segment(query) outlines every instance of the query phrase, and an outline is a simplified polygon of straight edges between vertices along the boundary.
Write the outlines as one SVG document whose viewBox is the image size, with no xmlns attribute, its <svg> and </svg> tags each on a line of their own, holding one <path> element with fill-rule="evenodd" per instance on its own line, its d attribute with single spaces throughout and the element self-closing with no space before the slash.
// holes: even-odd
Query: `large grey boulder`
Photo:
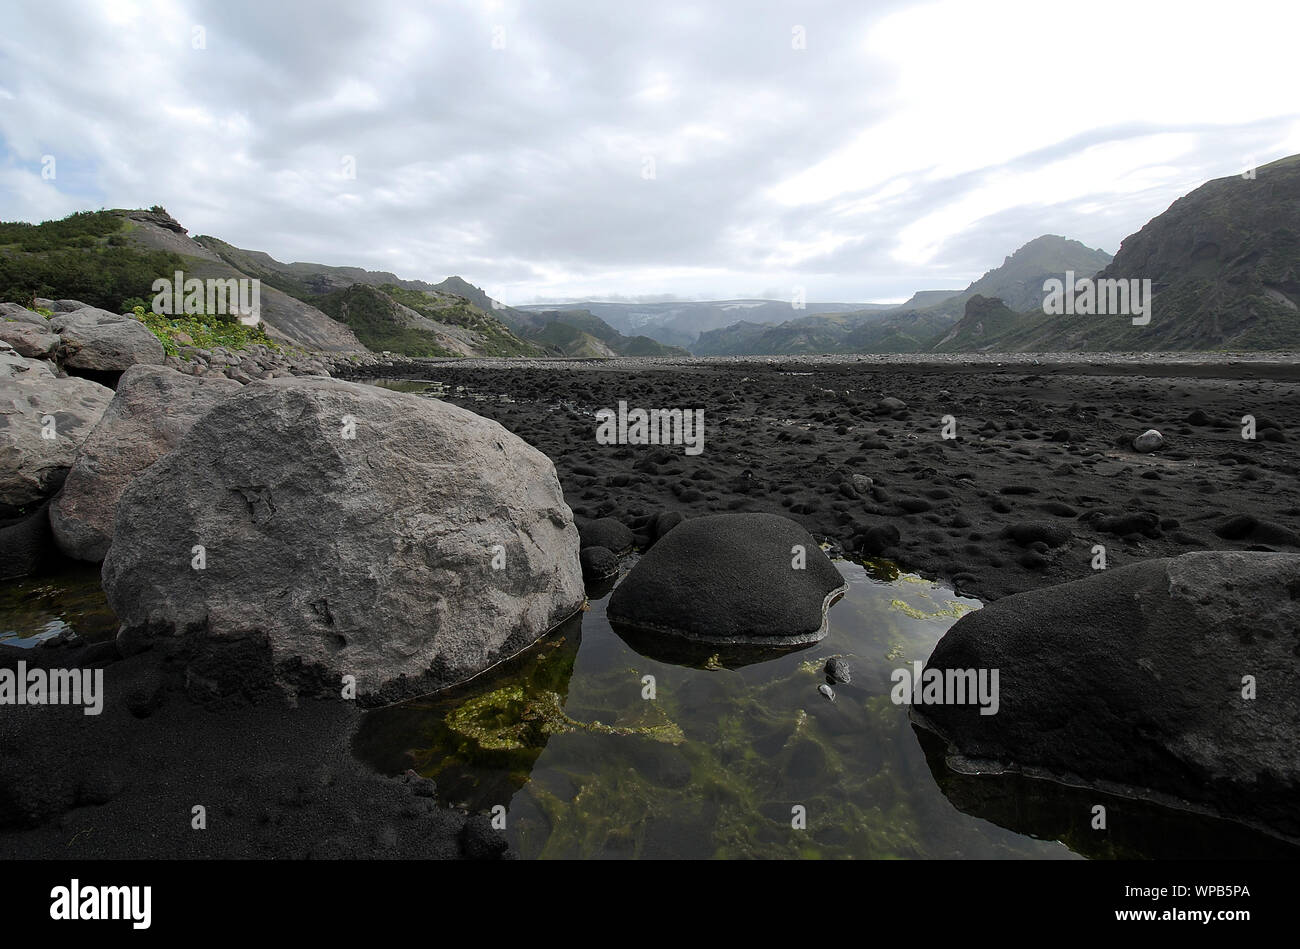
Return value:
<svg viewBox="0 0 1300 949">
<path fill-rule="evenodd" d="M 1009 596 L 964 617 L 939 641 L 926 670 L 999 670 L 998 711 L 985 716 L 975 704 L 913 704 L 913 719 L 944 736 L 959 755 L 1081 784 L 1190 803 L 1295 838 L 1300 832 L 1300 554 L 1235 552 L 1196 552 L 1109 570 L 1090 578 Z"/>
<path fill-rule="evenodd" d="M 847 583 L 810 534 L 791 519 L 768 513 L 737 513 L 688 518 L 662 537 L 637 563 L 611 596 L 607 612 L 610 621 L 639 632 L 675 636 L 692 642 L 725 645 L 790 646 L 814 642 L 826 636 L 828 606 L 847 589 Z"/>
<path fill-rule="evenodd" d="M 357 699 L 375 705 L 462 681 L 517 652 L 581 608 L 584 598 L 576 531 L 551 461 L 496 423 L 444 402 L 321 377 L 298 377 L 254 382 L 226 398 L 193 426 L 177 447 L 130 482 L 117 506 L 113 541 L 103 566 L 104 589 L 121 623 L 118 646 L 129 652 L 150 641 L 179 634 L 202 658 L 190 664 L 190 681 L 219 691 L 246 686 L 255 669 L 303 692 L 340 696 L 343 676 L 355 676 Z"/>
<path fill-rule="evenodd" d="M 88 308 L 54 316 L 50 322 L 51 328 L 61 336 L 60 356 L 62 364 L 70 369 L 97 372 L 119 373 L 136 364 L 163 364 L 166 355 L 161 342 L 143 323 L 135 319 Z"/>
<path fill-rule="evenodd" d="M 14 303 L 0 303 L 0 321 L 9 321 L 48 328 L 48 319 L 41 314 Z"/>
<path fill-rule="evenodd" d="M 39 326 L 24 322 L 0 322 L 0 342 L 6 343 L 22 356 L 32 358 L 51 358 L 60 341 L 58 336 L 43 329 Z"/>
<path fill-rule="evenodd" d="M 112 324 L 134 319 L 125 315 L 83 304 L 71 309 L 59 309 L 57 304 L 54 313 L 48 320 L 48 325 L 53 332 L 60 333 L 69 328 Z M 69 301 L 59 301 L 64 304 Z"/>
<path fill-rule="evenodd" d="M 0 343 L 0 518 L 16 516 L 54 493 L 62 484 L 84 440 L 104 412 L 113 395 L 112 390 L 87 379 L 57 376 L 48 362 L 21 357 L 10 346 Z"/>
<path fill-rule="evenodd" d="M 218 377 L 202 378 L 185 375 L 164 366 L 133 366 L 122 375 L 111 403 L 85 442 L 50 510 L 50 521 L 57 544 L 65 556 L 95 562 L 102 561 L 111 541 L 115 508 L 123 490 L 134 477 L 176 446 L 193 424 L 226 396 L 241 389 L 238 382 Z"/>
</svg>

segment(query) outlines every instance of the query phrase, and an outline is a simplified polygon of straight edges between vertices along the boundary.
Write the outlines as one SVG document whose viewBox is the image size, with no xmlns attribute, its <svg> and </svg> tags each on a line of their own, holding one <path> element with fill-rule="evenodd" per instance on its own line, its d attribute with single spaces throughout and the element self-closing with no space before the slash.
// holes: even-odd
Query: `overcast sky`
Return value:
<svg viewBox="0 0 1300 949">
<path fill-rule="evenodd" d="M 434 281 L 456 272 L 508 303 L 671 294 L 694 299 L 769 296 L 784 300 L 800 285 L 810 300 L 860 302 L 902 299 L 922 288 L 962 287 L 1040 233 L 1058 233 L 1114 253 L 1122 239 L 1198 184 L 1300 150 L 1300 82 L 1294 69 L 1300 2 L 970 0 L 825 2 L 560 0 L 243 2 L 55 2 L 6 3 L 0 33 L 0 218 L 39 221 L 83 209 L 163 205 L 187 228 L 285 259 L 356 265 Z"/>
</svg>

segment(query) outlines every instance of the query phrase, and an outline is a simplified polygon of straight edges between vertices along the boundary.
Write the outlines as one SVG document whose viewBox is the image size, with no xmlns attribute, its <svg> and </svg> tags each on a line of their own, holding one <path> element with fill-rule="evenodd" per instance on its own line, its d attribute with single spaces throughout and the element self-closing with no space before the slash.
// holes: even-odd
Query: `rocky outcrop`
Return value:
<svg viewBox="0 0 1300 949">
<path fill-rule="evenodd" d="M 694 642 L 727 645 L 788 646 L 814 642 L 826 636 L 826 613 L 830 603 L 847 589 L 846 582 L 809 533 L 793 521 L 774 514 L 742 513 L 704 516 L 683 521 L 661 538 L 636 564 L 611 597 L 607 613 L 611 621 L 639 632 L 670 635 Z"/>
<path fill-rule="evenodd" d="M 984 715 L 976 704 L 913 704 L 913 718 L 942 735 L 960 755 L 1078 784 L 1189 803 L 1293 838 L 1300 837 L 1300 744 L 1295 728 L 1300 711 L 1300 554 L 1251 552 L 1200 552 L 1108 570 L 1092 578 L 1009 596 L 959 620 L 940 641 L 926 666 L 928 670 L 1000 670 L 997 713 Z"/>
<path fill-rule="evenodd" d="M 256 671 L 303 691 L 337 696 L 353 676 L 358 700 L 380 704 L 461 681 L 520 650 L 581 607 L 584 601 L 577 533 L 550 460 L 496 423 L 444 402 L 330 379 L 307 377 L 250 383 L 199 420 L 174 450 L 138 476 L 122 494 L 102 578 L 109 601 L 121 621 L 118 645 L 127 652 L 156 637 L 183 634 L 195 644 L 190 682 L 219 690 L 244 688 Z"/>
<path fill-rule="evenodd" d="M 41 502 L 60 488 L 81 445 L 112 399 L 112 390 L 87 379 L 57 376 L 50 363 L 22 357 L 6 345 L 0 343 L 0 518 L 10 518 L 25 513 L 28 506 Z"/>
<path fill-rule="evenodd" d="M 60 354 L 62 365 L 72 370 L 106 373 L 119 373 L 137 364 L 162 364 L 166 355 L 161 343 L 143 323 L 135 319 L 92 308 L 55 315 L 50 321 L 50 328 L 61 336 Z"/>
<path fill-rule="evenodd" d="M 130 368 L 122 376 L 112 401 L 87 439 L 50 511 L 50 523 L 60 550 L 68 557 L 90 561 L 102 561 L 111 541 L 115 506 L 127 483 L 177 445 L 192 425 L 226 396 L 241 389 L 239 383 L 223 377 L 205 378 L 184 375 L 166 367 L 141 365 Z"/>
</svg>

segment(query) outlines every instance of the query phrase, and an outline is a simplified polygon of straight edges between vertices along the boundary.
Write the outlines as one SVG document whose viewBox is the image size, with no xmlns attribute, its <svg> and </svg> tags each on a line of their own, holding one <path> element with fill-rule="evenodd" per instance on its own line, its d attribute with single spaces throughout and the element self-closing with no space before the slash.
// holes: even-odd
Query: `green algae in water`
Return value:
<svg viewBox="0 0 1300 949">
<path fill-rule="evenodd" d="M 929 611 L 918 608 L 901 599 L 893 599 L 890 604 L 892 608 L 900 611 L 912 618 L 920 620 L 935 619 L 941 619 L 956 620 L 970 610 L 968 606 L 952 600 L 947 600 L 945 606 Z"/>
<path fill-rule="evenodd" d="M 467 701 L 447 714 L 446 723 L 452 731 L 472 741 L 485 750 L 522 750 L 544 741 L 547 736 L 583 731 L 606 735 L 623 736 L 639 735 L 671 744 L 680 744 L 684 739 L 679 727 L 662 716 L 660 721 L 640 726 L 609 726 L 599 722 L 578 722 L 564 713 L 560 696 L 556 692 L 544 691 L 525 693 L 523 686 L 511 685 Z"/>
<path fill-rule="evenodd" d="M 519 658 L 450 693 L 368 713 L 354 744 L 359 757 L 391 775 L 412 768 L 437 780 L 442 801 L 483 813 L 504 804 L 510 841 L 524 858 L 1000 858 L 1157 855 L 1160 839 L 1207 839 L 1204 820 L 1150 807 L 1142 812 L 1145 827 L 1159 821 L 1170 833 L 1120 840 L 1121 827 L 1104 843 L 1090 836 L 1074 810 L 1091 792 L 1062 792 L 1040 781 L 1029 791 L 1009 777 L 955 775 L 945 768 L 944 755 L 889 697 L 892 671 L 926 659 L 957 615 L 981 604 L 880 562 L 867 567 L 840 561 L 849 590 L 829 614 L 829 635 L 818 643 L 747 665 L 654 658 L 637 651 L 605 619 L 607 596 Z M 817 693 L 827 658 L 849 661 L 854 679 L 834 686 L 834 702 Z M 796 805 L 806 811 L 806 828 L 791 826 Z M 1138 812 L 1131 802 L 1110 807 L 1113 814 Z M 648 699 L 644 676 L 653 676 L 654 696 Z M 1190 820 L 1196 832 L 1177 831 Z"/>
<path fill-rule="evenodd" d="M 75 564 L 45 576 L 24 578 L 0 583 L 0 644 L 29 648 L 44 640 L 72 631 L 87 642 L 105 641 L 116 636 L 118 623 L 102 591 L 99 566 Z"/>
<path fill-rule="evenodd" d="M 869 574 L 856 564 L 840 562 L 850 590 L 831 611 L 829 636 L 807 648 L 731 669 L 718 662 L 678 664 L 640 654 L 609 626 L 604 600 L 509 664 L 455 691 L 368 714 L 354 744 L 358 756 L 392 775 L 410 768 L 437 780 L 442 800 L 480 812 L 505 804 L 511 841 L 524 857 L 905 857 L 1069 855 L 1062 845 L 1034 840 L 958 814 L 934 785 L 905 710 L 888 700 L 892 653 L 906 660 L 926 658 L 951 618 L 918 619 L 891 606 L 896 598 L 918 612 L 933 613 L 935 584 L 903 581 L 882 562 Z M 853 682 L 836 685 L 836 700 L 830 703 L 816 691 L 825 661 L 835 656 L 853 664 Z M 795 806 L 807 810 L 806 829 L 791 826 Z M 645 676 L 654 676 L 654 698 L 646 698 Z M 977 601 L 956 598 L 965 608 L 978 608 Z"/>
</svg>

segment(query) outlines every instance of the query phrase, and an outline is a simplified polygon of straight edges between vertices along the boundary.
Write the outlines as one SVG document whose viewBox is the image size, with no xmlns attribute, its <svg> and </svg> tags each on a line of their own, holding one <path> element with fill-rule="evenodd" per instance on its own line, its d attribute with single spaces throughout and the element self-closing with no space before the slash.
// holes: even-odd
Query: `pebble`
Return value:
<svg viewBox="0 0 1300 949">
<path fill-rule="evenodd" d="M 851 680 L 851 669 L 848 663 L 841 659 L 837 658 L 830 658 L 825 665 L 825 674 L 833 683 L 849 683 Z"/>
</svg>

